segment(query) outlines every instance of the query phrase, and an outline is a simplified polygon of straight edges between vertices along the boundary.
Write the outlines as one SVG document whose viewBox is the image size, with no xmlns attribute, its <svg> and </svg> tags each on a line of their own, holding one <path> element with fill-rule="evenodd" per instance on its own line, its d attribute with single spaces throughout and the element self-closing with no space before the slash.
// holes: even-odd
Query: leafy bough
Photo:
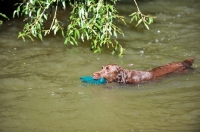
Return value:
<svg viewBox="0 0 200 132">
<path fill-rule="evenodd" d="M 120 53 L 119 55 L 122 55 L 124 49 L 122 47 L 115 38 L 117 38 L 117 34 L 120 33 L 118 34 L 124 35 L 120 28 L 115 25 L 114 23 L 114 19 L 118 19 L 124 22 L 125 23 L 123 16 L 119 16 L 117 11 L 113 5 L 105 4 L 104 5 L 102 0 L 97 3 L 94 2 L 96 1 L 89 1 L 86 5 L 81 3 L 79 3 L 75 4 L 71 13 L 70 19 L 71 23 L 69 24 L 68 29 L 66 35 L 67 36 L 64 43 L 67 44 L 68 42 L 72 44 L 73 45 L 78 45 L 77 39 L 81 39 L 82 41 L 89 40 L 91 41 L 91 50 L 94 50 L 94 53 L 101 52 L 101 48 L 105 46 L 110 47 L 110 45 L 113 49 L 112 54 L 114 54 L 118 49 L 119 47 Z"/>
<path fill-rule="evenodd" d="M 141 24 L 142 21 L 143 23 L 148 30 L 149 30 L 149 26 L 147 26 L 153 23 L 153 19 L 156 18 L 155 16 L 147 15 L 142 14 L 137 4 L 136 0 L 134 0 L 136 6 L 138 11 L 135 12 L 129 15 L 130 16 L 132 17 L 130 22 L 132 22 L 134 20 L 138 21 L 137 22 L 136 26 L 139 26 L 137 25 Z"/>
<path fill-rule="evenodd" d="M 25 17 L 24 21 L 26 22 L 22 32 L 19 32 L 18 38 L 22 38 L 25 42 L 25 37 L 27 37 L 34 41 L 33 37 L 43 40 L 43 36 L 45 36 L 52 31 L 56 35 L 58 31 L 61 31 L 62 36 L 65 38 L 64 44 L 78 45 L 79 40 L 85 41 L 86 40 L 91 42 L 91 49 L 94 53 L 101 52 L 103 47 L 112 48 L 112 54 L 119 50 L 120 57 L 123 53 L 124 49 L 121 44 L 117 41 L 118 34 L 123 35 L 125 34 L 122 31 L 116 24 L 117 21 L 121 21 L 126 24 L 123 16 L 120 16 L 114 5 L 115 5 L 118 0 L 112 0 L 108 1 L 100 0 L 99 1 L 93 0 L 89 0 L 73 1 L 73 3 L 69 0 L 70 1 L 62 0 L 25 0 L 21 3 L 17 3 L 18 7 L 13 13 L 13 17 L 21 15 Z M 58 20 L 57 15 L 58 6 L 62 6 L 65 10 L 67 1 L 72 10 L 69 18 L 70 22 L 65 29 L 62 22 Z M 149 25 L 153 22 L 153 18 L 149 15 L 143 15 L 140 11 L 135 0 L 134 0 L 137 7 L 138 11 L 131 14 L 131 22 L 134 20 L 138 21 L 136 26 L 143 22 L 147 29 L 149 29 L 148 25 Z M 50 28 L 45 29 L 44 23 L 50 19 L 52 19 L 51 21 Z"/>
</svg>

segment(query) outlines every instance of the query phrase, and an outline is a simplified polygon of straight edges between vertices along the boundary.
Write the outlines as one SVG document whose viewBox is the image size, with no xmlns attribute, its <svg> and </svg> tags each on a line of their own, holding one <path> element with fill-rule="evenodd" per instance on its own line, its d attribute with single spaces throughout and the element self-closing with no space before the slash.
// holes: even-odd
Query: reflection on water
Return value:
<svg viewBox="0 0 200 132">
<path fill-rule="evenodd" d="M 122 27 L 125 36 L 118 39 L 126 47 L 124 58 L 109 55 L 110 51 L 104 50 L 102 54 L 92 54 L 86 43 L 82 43 L 82 46 L 76 47 L 63 45 L 63 38 L 58 36 L 54 37 L 50 36 L 45 38 L 44 42 L 26 40 L 25 43 L 17 39 L 17 32 L 22 29 L 22 25 L 21 20 L 12 20 L 5 22 L 0 33 L 0 68 L 0 131 L 86 131 L 187 131 L 200 131 L 200 85 L 199 81 L 200 75 L 199 67 L 200 49 L 199 43 L 200 29 L 199 19 L 200 1 L 164 1 L 159 0 L 155 1 L 138 1 L 142 12 L 146 13 L 157 14 L 156 22 L 150 26 L 151 30 L 147 31 L 142 25 L 136 28 L 134 24 L 128 24 Z M 178 75 L 161 78 L 153 82 L 137 85 L 126 85 L 120 86 L 114 83 L 99 86 L 86 84 L 80 82 L 79 77 L 85 75 L 91 75 L 94 71 L 98 71 L 102 65 L 109 63 L 116 63 L 126 68 L 132 69 L 147 70 L 174 61 L 182 61 L 191 56 L 195 56 L 195 71 L 184 75 Z M 121 14 L 126 15 L 131 13 L 131 9 L 135 10 L 134 3 L 122 4 L 118 7 Z M 127 64 L 135 64 L 131 67 Z"/>
</svg>

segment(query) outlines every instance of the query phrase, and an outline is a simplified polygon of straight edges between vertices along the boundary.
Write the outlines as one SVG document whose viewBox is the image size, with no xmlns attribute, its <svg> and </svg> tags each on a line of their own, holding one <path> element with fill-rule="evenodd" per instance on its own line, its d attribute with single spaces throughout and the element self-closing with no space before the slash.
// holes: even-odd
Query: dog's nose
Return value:
<svg viewBox="0 0 200 132">
<path fill-rule="evenodd" d="M 100 73 L 94 73 L 93 76 L 94 79 L 99 79 L 100 77 Z"/>
</svg>

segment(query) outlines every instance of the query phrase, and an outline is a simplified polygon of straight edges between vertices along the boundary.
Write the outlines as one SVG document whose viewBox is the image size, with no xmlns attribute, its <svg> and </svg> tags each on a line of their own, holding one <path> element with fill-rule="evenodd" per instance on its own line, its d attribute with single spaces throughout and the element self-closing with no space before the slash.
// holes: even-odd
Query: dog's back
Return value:
<svg viewBox="0 0 200 132">
<path fill-rule="evenodd" d="M 155 68 L 150 71 L 153 75 L 153 79 L 154 78 L 165 75 L 171 73 L 187 72 L 189 68 L 190 70 L 191 68 L 191 67 L 194 61 L 194 57 L 193 57 L 191 58 L 190 58 L 182 62 L 176 62 L 170 63 L 166 65 L 158 67 Z"/>
</svg>

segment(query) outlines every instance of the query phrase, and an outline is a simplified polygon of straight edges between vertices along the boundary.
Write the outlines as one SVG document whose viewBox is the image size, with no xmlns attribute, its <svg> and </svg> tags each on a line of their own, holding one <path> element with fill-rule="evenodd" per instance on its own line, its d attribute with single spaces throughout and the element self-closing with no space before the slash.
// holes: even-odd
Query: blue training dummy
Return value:
<svg viewBox="0 0 200 132">
<path fill-rule="evenodd" d="M 83 82 L 91 84 L 97 84 L 98 85 L 107 83 L 106 79 L 105 78 L 95 79 L 91 76 L 84 76 L 80 77 L 80 80 Z"/>
</svg>

